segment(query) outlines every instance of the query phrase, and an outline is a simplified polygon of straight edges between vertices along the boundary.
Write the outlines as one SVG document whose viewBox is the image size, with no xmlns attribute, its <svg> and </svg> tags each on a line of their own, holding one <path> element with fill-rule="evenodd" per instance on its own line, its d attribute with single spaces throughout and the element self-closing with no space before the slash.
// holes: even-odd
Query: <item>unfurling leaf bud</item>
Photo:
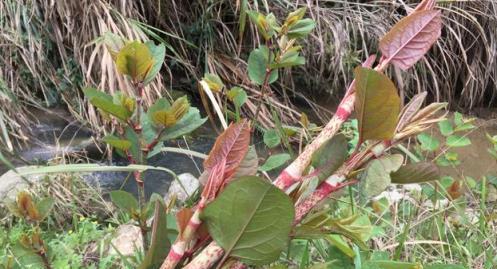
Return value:
<svg viewBox="0 0 497 269">
<path fill-rule="evenodd" d="M 165 110 L 161 110 L 153 113 L 152 118 L 155 124 L 162 125 L 167 128 L 172 126 L 176 124 L 188 111 L 190 107 L 189 103 L 186 97 L 181 97 L 174 102 L 169 108 Z"/>
</svg>

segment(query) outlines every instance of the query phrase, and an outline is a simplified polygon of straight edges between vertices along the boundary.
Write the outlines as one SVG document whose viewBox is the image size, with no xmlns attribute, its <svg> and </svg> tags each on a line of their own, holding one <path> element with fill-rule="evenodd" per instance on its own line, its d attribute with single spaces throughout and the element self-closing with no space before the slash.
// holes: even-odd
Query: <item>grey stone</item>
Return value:
<svg viewBox="0 0 497 269">
<path fill-rule="evenodd" d="M 12 170 L 7 171 L 7 172 L 0 176 L 0 201 L 4 201 L 5 198 L 14 199 L 17 192 L 28 187 L 28 184 L 19 174 Z M 39 175 L 32 175 L 33 176 L 24 177 L 31 182 L 34 183 L 40 180 L 43 177 Z M 20 172 L 23 168 L 21 167 L 16 169 Z"/>
<path fill-rule="evenodd" d="M 140 228 L 136 226 L 128 224 L 124 224 L 119 226 L 116 230 L 113 238 L 111 241 L 111 245 L 109 251 L 109 255 L 115 255 L 119 253 L 124 256 L 130 256 L 134 255 L 138 251 L 143 251 L 143 237 Z"/>
<path fill-rule="evenodd" d="M 190 196 L 199 188 L 199 183 L 198 179 L 189 173 L 186 173 L 178 175 L 178 180 L 173 180 L 169 188 L 167 193 L 164 198 L 167 205 L 175 195 L 177 201 L 181 202 L 185 202 L 188 198 Z"/>
</svg>

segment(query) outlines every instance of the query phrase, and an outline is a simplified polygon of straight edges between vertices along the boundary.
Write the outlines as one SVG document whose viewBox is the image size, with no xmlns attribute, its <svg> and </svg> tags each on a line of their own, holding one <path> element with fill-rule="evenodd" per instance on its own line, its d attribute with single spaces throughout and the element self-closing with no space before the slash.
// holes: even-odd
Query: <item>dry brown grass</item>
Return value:
<svg viewBox="0 0 497 269">
<path fill-rule="evenodd" d="M 299 113 L 291 103 L 297 99 L 306 101 L 325 121 L 333 102 L 322 101 L 324 95 L 342 96 L 344 87 L 351 79 L 353 67 L 360 63 L 369 54 L 377 52 L 377 40 L 398 20 L 418 2 L 413 0 L 344 1 L 339 0 L 300 1 L 286 0 L 264 1 L 172 1 L 93 0 L 75 1 L 8 0 L 0 2 L 0 100 L 2 115 L 0 119 L 15 138 L 24 139 L 27 132 L 20 127 L 28 123 L 25 116 L 29 106 L 41 107 L 52 104 L 60 97 L 76 118 L 102 131 L 102 126 L 93 109 L 84 103 L 79 90 L 82 86 L 91 85 L 111 91 L 120 90 L 129 91 L 126 81 L 117 73 L 101 36 L 109 31 L 129 39 L 152 39 L 166 43 L 167 53 L 163 76 L 153 83 L 148 92 L 151 97 L 165 94 L 172 88 L 197 92 L 196 83 L 206 71 L 219 74 L 228 86 L 242 85 L 250 94 L 249 103 L 244 110 L 245 115 L 253 115 L 260 90 L 249 83 L 245 72 L 248 52 L 257 45 L 259 38 L 249 22 L 240 28 L 240 17 L 243 3 L 247 2 L 247 8 L 264 12 L 270 11 L 281 17 L 298 6 L 307 5 L 310 17 L 317 21 L 317 27 L 304 46 L 307 65 L 282 72 L 269 103 L 277 108 L 284 123 L 294 123 L 299 117 Z M 497 71 L 497 2 L 490 0 L 473 1 L 457 0 L 441 0 L 437 3 L 443 11 L 445 25 L 442 39 L 421 63 L 406 73 L 390 70 L 403 94 L 408 96 L 427 89 L 435 100 L 450 101 L 453 108 L 471 108 L 495 103 Z M 270 108 L 266 105 L 262 109 L 260 122 L 266 127 L 272 125 Z M 324 108 L 314 104 L 315 98 Z M 221 95 L 219 101 L 225 102 Z"/>
</svg>

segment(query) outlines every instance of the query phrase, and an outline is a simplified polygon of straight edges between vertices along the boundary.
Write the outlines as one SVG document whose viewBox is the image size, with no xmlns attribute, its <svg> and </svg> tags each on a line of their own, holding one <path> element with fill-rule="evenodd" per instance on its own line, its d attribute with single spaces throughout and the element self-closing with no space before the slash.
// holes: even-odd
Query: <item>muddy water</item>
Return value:
<svg viewBox="0 0 497 269">
<path fill-rule="evenodd" d="M 474 123 L 477 128 L 467 133 L 467 137 L 471 140 L 472 144 L 468 146 L 448 149 L 450 151 L 457 153 L 461 164 L 455 167 L 443 167 L 441 170 L 443 175 L 449 175 L 460 179 L 466 176 L 468 176 L 478 180 L 487 175 L 497 175 L 497 160 L 488 153 L 488 149 L 493 146 L 485 134 L 489 134 L 490 136 L 497 135 L 497 118 L 492 119 L 476 119 Z M 437 126 L 434 126 L 429 132 L 442 141 L 443 137 L 439 132 Z M 461 135 L 465 135 L 462 131 Z"/>
</svg>

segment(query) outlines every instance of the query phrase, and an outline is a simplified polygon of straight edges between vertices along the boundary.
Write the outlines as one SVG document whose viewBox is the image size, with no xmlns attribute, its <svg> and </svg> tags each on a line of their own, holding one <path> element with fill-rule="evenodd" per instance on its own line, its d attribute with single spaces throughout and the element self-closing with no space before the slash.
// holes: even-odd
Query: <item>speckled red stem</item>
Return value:
<svg viewBox="0 0 497 269">
<path fill-rule="evenodd" d="M 355 93 L 354 91 L 355 83 L 354 79 L 348 88 L 344 97 L 338 107 L 335 114 L 332 118 L 320 133 L 288 167 L 284 169 L 273 183 L 278 188 L 285 190 L 293 184 L 301 180 L 303 172 L 310 162 L 314 152 L 329 139 L 330 139 L 337 133 L 341 126 L 349 117 L 353 110 L 355 101 Z M 200 253 L 184 268 L 193 269 L 208 269 L 218 261 L 224 254 L 223 250 L 216 242 L 212 242 Z M 374 55 L 368 58 L 363 64 L 364 67 L 371 67 L 375 59 Z M 238 262 L 230 266 L 230 269 L 241 269 L 246 267 L 243 263 Z M 387 66 L 387 62 L 380 62 L 379 66 L 374 69 L 381 71 Z"/>
<path fill-rule="evenodd" d="M 302 174 L 309 164 L 314 153 L 320 147 L 329 139 L 336 135 L 336 134 L 343 124 L 349 117 L 354 109 L 355 97 L 355 80 L 353 80 L 349 86 L 344 97 L 340 103 L 333 117 L 326 125 L 317 137 L 310 144 L 306 146 L 304 150 L 288 167 L 284 169 L 274 182 L 273 184 L 279 188 L 285 190 L 295 183 L 301 180 Z M 376 58 L 373 54 L 361 65 L 365 67 L 371 68 Z M 383 61 L 375 68 L 379 71 L 383 70 L 386 67 L 387 63 Z"/>
<path fill-rule="evenodd" d="M 180 262 L 184 255 L 187 247 L 189 243 L 193 238 L 198 228 L 201 224 L 201 221 L 199 217 L 201 212 L 203 208 L 199 206 L 195 211 L 181 235 L 171 247 L 170 251 L 167 257 L 163 263 L 160 268 L 163 269 L 171 269 L 175 268 L 178 263 Z"/>
</svg>

